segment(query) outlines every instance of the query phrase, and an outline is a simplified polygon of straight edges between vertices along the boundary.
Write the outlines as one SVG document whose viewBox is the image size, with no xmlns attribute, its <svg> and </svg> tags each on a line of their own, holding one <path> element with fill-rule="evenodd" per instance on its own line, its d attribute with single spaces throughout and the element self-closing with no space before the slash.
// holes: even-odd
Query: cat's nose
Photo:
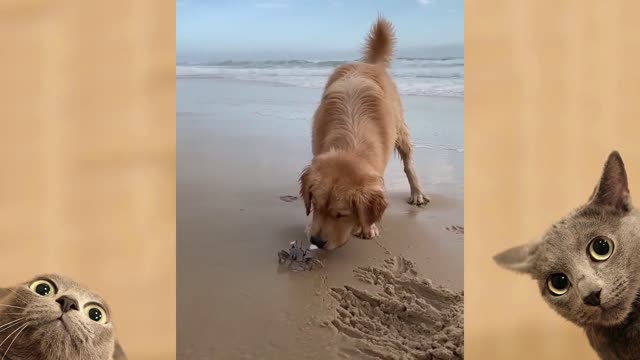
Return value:
<svg viewBox="0 0 640 360">
<path fill-rule="evenodd" d="M 57 299 L 56 302 L 60 304 L 62 312 L 65 313 L 71 310 L 79 310 L 78 302 L 74 299 L 68 296 L 64 295 Z"/>
<path fill-rule="evenodd" d="M 587 296 L 583 299 L 584 304 L 592 306 L 599 306 L 600 304 L 600 298 L 601 290 L 597 290 L 592 292 Z"/>
</svg>

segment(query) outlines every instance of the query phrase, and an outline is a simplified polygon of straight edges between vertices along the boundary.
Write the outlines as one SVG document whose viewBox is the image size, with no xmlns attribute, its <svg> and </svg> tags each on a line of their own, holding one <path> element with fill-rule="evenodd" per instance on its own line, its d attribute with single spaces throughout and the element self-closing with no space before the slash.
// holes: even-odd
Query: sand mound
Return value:
<svg viewBox="0 0 640 360">
<path fill-rule="evenodd" d="M 454 292 L 441 287 L 434 287 L 429 280 L 419 278 L 412 262 L 401 257 L 386 260 L 382 267 L 362 267 L 355 271 L 357 279 L 380 287 L 383 291 L 374 294 L 348 286 L 332 289 L 332 295 L 338 301 L 337 316 L 331 323 L 342 333 L 357 340 L 357 345 L 360 351 L 373 357 L 387 359 L 463 359 L 464 340 L 463 324 L 464 320 L 463 311 L 464 296 L 462 292 Z"/>
</svg>

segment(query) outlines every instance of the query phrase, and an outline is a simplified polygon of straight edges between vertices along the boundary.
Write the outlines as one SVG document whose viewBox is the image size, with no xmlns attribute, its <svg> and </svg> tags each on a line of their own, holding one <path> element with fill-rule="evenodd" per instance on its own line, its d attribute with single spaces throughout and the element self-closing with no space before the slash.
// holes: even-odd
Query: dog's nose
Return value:
<svg viewBox="0 0 640 360">
<path fill-rule="evenodd" d="M 599 306 L 600 304 L 600 298 L 601 290 L 597 290 L 592 292 L 587 296 L 583 299 L 584 304 L 592 306 Z"/>
<path fill-rule="evenodd" d="M 318 247 L 319 248 L 323 248 L 326 243 L 326 241 L 324 241 L 319 237 L 315 236 L 311 236 L 310 239 L 311 244 L 312 244 Z"/>
<path fill-rule="evenodd" d="M 74 299 L 65 295 L 57 299 L 56 302 L 60 304 L 62 312 L 65 313 L 73 309 L 74 310 L 79 310 L 78 302 Z"/>
</svg>

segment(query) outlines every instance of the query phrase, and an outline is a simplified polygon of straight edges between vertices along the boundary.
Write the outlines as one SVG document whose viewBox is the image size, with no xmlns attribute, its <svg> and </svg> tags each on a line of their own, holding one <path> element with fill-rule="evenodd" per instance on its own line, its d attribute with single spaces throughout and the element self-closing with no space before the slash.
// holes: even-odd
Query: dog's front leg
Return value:
<svg viewBox="0 0 640 360">
<path fill-rule="evenodd" d="M 369 227 L 365 227 L 363 232 L 363 228 L 359 226 L 354 233 L 355 236 L 358 237 L 365 239 L 371 239 L 379 236 L 380 234 L 379 230 L 375 224 L 371 224 Z"/>
</svg>

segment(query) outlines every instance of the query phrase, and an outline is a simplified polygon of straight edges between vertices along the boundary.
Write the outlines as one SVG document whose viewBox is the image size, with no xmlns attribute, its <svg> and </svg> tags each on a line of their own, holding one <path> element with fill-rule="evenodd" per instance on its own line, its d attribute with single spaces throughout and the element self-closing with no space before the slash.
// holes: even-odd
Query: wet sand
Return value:
<svg viewBox="0 0 640 360">
<path fill-rule="evenodd" d="M 358 280 L 354 271 L 361 267 L 378 267 L 391 257 L 401 256 L 414 262 L 417 275 L 456 291 L 463 289 L 463 100 L 451 98 L 404 97 L 406 117 L 414 139 L 416 170 L 431 203 L 422 209 L 405 204 L 410 190 L 399 159 L 391 160 L 385 178 L 390 204 L 381 225 L 382 236 L 374 240 L 353 239 L 346 246 L 327 254 L 320 254 L 325 267 L 308 272 L 281 271 L 276 254 L 292 241 L 303 238 L 307 220 L 302 202 L 286 196 L 298 196 L 298 174 L 310 159 L 310 119 L 320 98 L 320 90 L 213 79 L 177 79 L 177 309 L 178 359 L 312 359 L 367 358 L 358 339 L 345 335 L 332 322 L 340 318 L 335 289 L 350 286 L 357 291 L 369 291 L 373 296 L 382 290 L 378 286 Z"/>
</svg>

